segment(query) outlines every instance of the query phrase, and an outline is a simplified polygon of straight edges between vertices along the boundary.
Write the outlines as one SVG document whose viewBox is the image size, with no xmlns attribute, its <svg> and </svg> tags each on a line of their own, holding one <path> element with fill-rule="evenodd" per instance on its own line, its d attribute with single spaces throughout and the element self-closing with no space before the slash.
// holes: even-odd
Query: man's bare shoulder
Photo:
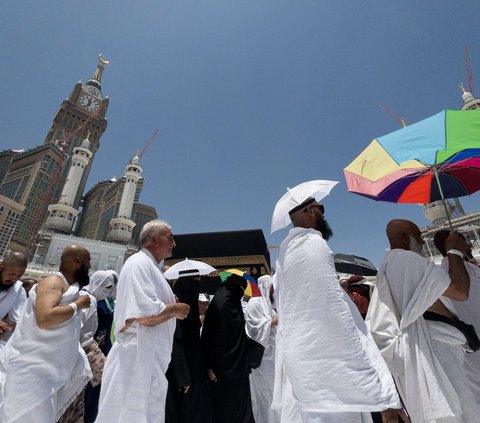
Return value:
<svg viewBox="0 0 480 423">
<path fill-rule="evenodd" d="M 62 293 L 66 291 L 68 287 L 61 277 L 56 275 L 52 275 L 45 278 L 39 282 L 36 289 L 37 293 L 46 293 L 50 291 L 61 291 Z"/>
</svg>

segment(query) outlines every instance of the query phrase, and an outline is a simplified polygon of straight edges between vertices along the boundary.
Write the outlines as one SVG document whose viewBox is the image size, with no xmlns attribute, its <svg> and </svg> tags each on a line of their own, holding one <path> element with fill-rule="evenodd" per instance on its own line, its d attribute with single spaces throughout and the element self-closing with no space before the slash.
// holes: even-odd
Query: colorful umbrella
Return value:
<svg viewBox="0 0 480 423">
<path fill-rule="evenodd" d="M 238 269 L 228 269 L 228 270 L 220 272 L 219 271 L 219 275 L 223 283 L 229 277 L 233 274 L 237 275 L 243 278 L 248 282 L 247 287 L 245 290 L 245 295 L 252 297 L 257 297 L 262 295 L 259 289 L 256 281 L 253 277 L 246 273 Z"/>
<path fill-rule="evenodd" d="M 480 110 L 455 111 L 447 110 L 417 123 L 373 140 L 357 158 L 344 169 L 348 190 L 375 200 L 403 203 L 429 203 L 443 199 L 446 211 L 445 198 L 454 198 L 472 194 L 480 189 Z"/>
</svg>

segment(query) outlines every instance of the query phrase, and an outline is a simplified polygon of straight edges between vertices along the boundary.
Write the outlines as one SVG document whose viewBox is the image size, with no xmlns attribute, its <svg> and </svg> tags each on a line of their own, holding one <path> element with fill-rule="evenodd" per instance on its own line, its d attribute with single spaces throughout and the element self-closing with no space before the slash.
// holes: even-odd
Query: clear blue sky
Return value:
<svg viewBox="0 0 480 423">
<path fill-rule="evenodd" d="M 390 218 L 407 217 L 421 226 L 428 224 L 419 206 L 374 202 L 347 192 L 342 170 L 375 137 L 399 129 L 399 125 L 378 106 L 384 102 L 411 124 L 447 108 L 457 109 L 462 105 L 458 84 L 466 79 L 464 45 L 470 45 L 473 71 L 480 84 L 480 14 L 477 1 L 401 1 L 243 0 L 41 1 L 1 1 L 0 6 L 0 76 L 2 83 L 0 110 L 0 148 L 28 148 L 42 143 L 57 109 L 79 79 L 86 83 L 95 69 L 99 51 L 111 61 L 102 78 L 103 93 L 109 96 L 108 124 L 87 185 L 122 174 L 126 163 L 157 127 L 161 130 L 142 162 L 145 184 L 140 201 L 155 206 L 160 216 L 170 221 L 177 233 L 217 231 L 262 228 L 269 243 L 278 246 L 286 231 L 269 236 L 270 220 L 274 205 L 288 187 L 310 179 L 333 179 L 341 182 L 325 202 L 328 219 L 335 233 L 330 243 L 332 250 L 366 256 L 378 265 L 388 244 L 383 231 Z M 467 211 L 478 210 L 479 194 L 462 201 Z"/>
</svg>

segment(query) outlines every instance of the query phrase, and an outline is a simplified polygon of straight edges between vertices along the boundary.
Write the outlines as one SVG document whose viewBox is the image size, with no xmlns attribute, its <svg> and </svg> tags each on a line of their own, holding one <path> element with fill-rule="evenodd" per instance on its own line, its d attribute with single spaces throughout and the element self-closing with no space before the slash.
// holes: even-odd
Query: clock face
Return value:
<svg viewBox="0 0 480 423">
<path fill-rule="evenodd" d="M 80 98 L 80 105 L 85 109 L 90 112 L 93 112 L 98 110 L 99 106 L 99 102 L 94 98 L 88 95 L 82 95 Z"/>
<path fill-rule="evenodd" d="M 86 85 L 86 91 L 94 96 L 98 97 L 102 96 L 101 95 L 100 91 L 96 87 L 88 85 L 87 87 Z"/>
</svg>

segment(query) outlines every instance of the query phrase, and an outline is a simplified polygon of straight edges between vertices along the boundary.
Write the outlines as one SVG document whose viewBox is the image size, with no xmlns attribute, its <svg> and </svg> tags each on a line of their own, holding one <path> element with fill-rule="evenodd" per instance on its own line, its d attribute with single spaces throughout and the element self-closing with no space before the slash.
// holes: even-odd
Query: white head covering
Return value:
<svg viewBox="0 0 480 423">
<path fill-rule="evenodd" d="M 108 270 L 104 271 L 98 271 L 92 274 L 90 278 L 90 283 L 85 288 L 89 293 L 95 297 L 97 301 L 103 300 L 109 296 L 112 295 L 116 287 L 116 284 L 118 280 L 118 276 L 116 272 L 112 270 Z"/>
<path fill-rule="evenodd" d="M 210 302 L 210 300 L 209 295 L 204 293 L 200 293 L 198 299 L 199 302 Z"/>
<path fill-rule="evenodd" d="M 271 322 L 272 318 L 275 316 L 270 299 L 270 290 L 273 284 L 273 278 L 267 274 L 258 278 L 258 287 L 262 295 L 261 297 L 255 297 L 251 298 L 247 306 L 246 319 L 246 331 L 248 336 L 261 344 L 265 347 L 267 347 L 271 330 L 272 329 Z"/>
</svg>

